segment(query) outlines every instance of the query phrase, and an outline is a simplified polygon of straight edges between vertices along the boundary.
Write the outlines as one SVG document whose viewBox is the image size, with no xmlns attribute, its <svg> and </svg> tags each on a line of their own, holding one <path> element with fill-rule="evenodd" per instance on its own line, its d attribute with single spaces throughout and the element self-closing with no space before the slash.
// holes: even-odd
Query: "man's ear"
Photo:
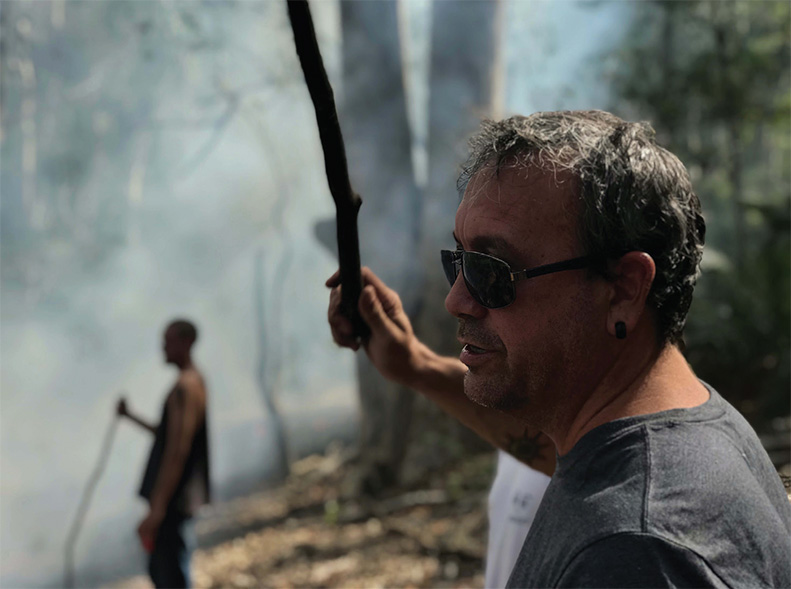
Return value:
<svg viewBox="0 0 791 589">
<path fill-rule="evenodd" d="M 650 255 L 644 252 L 634 251 L 625 254 L 610 266 L 612 287 L 607 324 L 608 333 L 621 339 L 623 335 L 634 331 L 645 309 L 646 301 L 654 279 L 656 271 L 655 263 Z M 616 327 L 621 321 L 625 326 Z"/>
</svg>

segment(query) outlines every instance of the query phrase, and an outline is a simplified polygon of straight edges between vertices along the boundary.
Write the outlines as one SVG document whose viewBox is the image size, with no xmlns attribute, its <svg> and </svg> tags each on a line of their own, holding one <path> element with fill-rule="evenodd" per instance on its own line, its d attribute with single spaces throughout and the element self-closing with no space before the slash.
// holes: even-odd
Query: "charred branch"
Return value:
<svg viewBox="0 0 791 589">
<path fill-rule="evenodd" d="M 357 304 L 362 287 L 357 222 L 357 215 L 363 200 L 352 190 L 349 178 L 344 144 L 336 109 L 333 92 L 324 68 L 307 0 L 288 0 L 288 12 L 294 34 L 296 49 L 315 110 L 324 157 L 326 173 L 330 190 L 336 205 L 338 252 L 342 292 L 341 310 L 351 320 L 357 336 L 364 337 L 369 333 L 367 326 L 359 315 Z"/>
</svg>

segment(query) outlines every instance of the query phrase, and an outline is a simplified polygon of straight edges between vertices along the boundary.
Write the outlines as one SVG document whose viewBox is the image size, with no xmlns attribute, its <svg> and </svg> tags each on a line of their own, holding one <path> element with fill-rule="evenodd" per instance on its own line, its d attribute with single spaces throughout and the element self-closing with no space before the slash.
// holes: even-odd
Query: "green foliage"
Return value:
<svg viewBox="0 0 791 589">
<path fill-rule="evenodd" d="M 649 119 L 657 131 L 658 139 L 686 163 L 707 218 L 707 254 L 687 327 L 687 356 L 699 376 L 717 388 L 761 428 L 770 417 L 789 413 L 789 356 L 790 296 L 789 187 L 791 164 L 791 75 L 791 5 L 783 2 L 652 2 L 639 5 L 628 42 L 615 57 L 612 84 L 619 103 L 615 109 L 630 117 Z"/>
<path fill-rule="evenodd" d="M 341 509 L 340 505 L 336 499 L 332 499 L 325 502 L 324 507 L 324 520 L 326 524 L 333 526 L 337 524 Z"/>
<path fill-rule="evenodd" d="M 789 232 L 766 231 L 759 253 L 741 270 L 725 267 L 706 271 L 698 286 L 687 329 L 687 357 L 701 378 L 709 382 L 739 407 L 742 412 L 759 427 L 774 416 L 789 414 L 789 326 L 791 319 L 789 312 L 789 267 L 791 263 Z"/>
</svg>

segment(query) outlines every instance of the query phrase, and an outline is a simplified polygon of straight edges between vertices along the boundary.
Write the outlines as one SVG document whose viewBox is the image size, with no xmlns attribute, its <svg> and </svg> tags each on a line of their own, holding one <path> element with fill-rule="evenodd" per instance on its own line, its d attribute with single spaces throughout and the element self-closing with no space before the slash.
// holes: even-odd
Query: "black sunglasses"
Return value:
<svg viewBox="0 0 791 589">
<path fill-rule="evenodd" d="M 468 290 L 473 298 L 484 307 L 494 309 L 505 307 L 514 302 L 516 296 L 515 281 L 567 270 L 580 269 L 589 266 L 591 259 L 586 256 L 540 266 L 535 268 L 512 272 L 510 266 L 504 261 L 486 254 L 461 250 L 441 250 L 441 256 L 443 268 L 447 279 L 452 287 L 461 271 Z"/>
</svg>

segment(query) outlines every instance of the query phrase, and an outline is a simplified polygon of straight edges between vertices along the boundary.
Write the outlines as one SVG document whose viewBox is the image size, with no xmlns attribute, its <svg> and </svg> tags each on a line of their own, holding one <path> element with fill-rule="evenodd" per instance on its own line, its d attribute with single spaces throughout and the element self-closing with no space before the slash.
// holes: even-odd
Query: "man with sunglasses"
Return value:
<svg viewBox="0 0 791 589">
<path fill-rule="evenodd" d="M 512 587 L 658 586 L 791 586 L 791 509 L 780 480 L 752 428 L 718 393 L 697 378 L 681 354 L 682 333 L 702 255 L 705 224 L 685 168 L 675 156 L 655 144 L 652 128 L 598 111 L 544 113 L 487 123 L 471 142 L 472 153 L 460 181 L 463 196 L 455 220 L 456 250 L 442 252 L 443 267 L 451 286 L 445 306 L 459 321 L 458 338 L 463 347 L 459 359 L 438 356 L 417 339 L 395 293 L 366 268 L 359 310 L 371 329 L 371 337 L 361 345 L 384 376 L 413 387 L 436 401 L 497 446 L 506 450 L 515 423 L 532 434 L 543 431 L 556 448 L 558 464 L 508 583 Z M 358 350 L 349 322 L 339 315 L 337 277 L 332 277 L 329 316 L 335 342 Z"/>
</svg>

